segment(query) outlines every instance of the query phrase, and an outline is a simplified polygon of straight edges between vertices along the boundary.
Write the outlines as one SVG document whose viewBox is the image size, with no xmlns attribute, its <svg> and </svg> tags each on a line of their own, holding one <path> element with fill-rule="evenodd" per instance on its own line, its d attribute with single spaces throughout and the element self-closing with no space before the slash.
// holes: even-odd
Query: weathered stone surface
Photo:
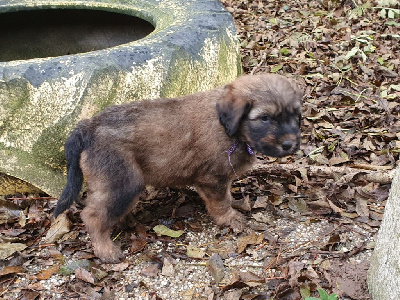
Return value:
<svg viewBox="0 0 400 300">
<path fill-rule="evenodd" d="M 368 287 L 373 299 L 378 300 L 388 300 L 397 299 L 400 294 L 400 166 L 396 171 L 392 184 L 389 196 L 385 208 L 384 216 L 379 230 L 373 255 L 372 256 L 368 273 Z"/>
<path fill-rule="evenodd" d="M 72 55 L 5 62 L 0 62 L 0 171 L 28 182 L 51 195 L 58 196 L 65 182 L 65 162 L 63 150 L 63 144 L 69 132 L 79 120 L 93 115 L 108 105 L 149 98 L 170 97 L 213 88 L 224 84 L 232 80 L 241 72 L 238 48 L 234 25 L 230 14 L 226 12 L 218 0 L 87 0 L 83 1 L 49 0 L 0 0 L 0 13 L 30 9 L 58 9 L 71 8 L 98 9 L 132 15 L 150 22 L 156 29 L 144 39 L 102 50 Z M 0 181 L 0 195 L 4 193 Z"/>
</svg>

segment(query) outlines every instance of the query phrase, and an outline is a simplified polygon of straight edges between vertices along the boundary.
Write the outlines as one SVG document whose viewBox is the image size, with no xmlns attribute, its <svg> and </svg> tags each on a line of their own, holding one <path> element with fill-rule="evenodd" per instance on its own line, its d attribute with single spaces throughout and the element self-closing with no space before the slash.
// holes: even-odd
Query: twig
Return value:
<svg viewBox="0 0 400 300">
<path fill-rule="evenodd" d="M 36 197 L 32 198 L 28 197 L 21 198 L 23 197 L 14 197 L 10 198 L 7 198 L 7 200 L 48 200 L 57 199 L 59 198 L 51 197 Z"/>
<path fill-rule="evenodd" d="M 253 68 L 250 73 L 252 76 L 256 70 L 266 61 L 266 56 L 264 55 L 262 55 L 260 62 L 254 67 Z"/>
<path fill-rule="evenodd" d="M 48 244 L 43 244 L 39 245 L 39 248 L 44 248 L 54 246 L 56 246 L 56 244 L 52 243 Z"/>
<path fill-rule="evenodd" d="M 113 242 L 119 238 L 123 231 L 120 231 L 112 240 Z"/>
<path fill-rule="evenodd" d="M 294 252 L 309 245 L 311 246 L 318 241 L 329 235 L 338 229 L 343 225 L 341 224 L 339 224 L 339 225 L 333 228 L 333 229 L 326 233 L 320 236 L 319 236 L 313 240 L 306 242 L 302 244 L 296 246 L 292 248 L 286 250 L 282 253 L 285 254 L 290 252 Z"/>
<path fill-rule="evenodd" d="M 229 227 L 227 232 L 223 237 L 223 238 L 217 241 L 210 242 L 202 244 L 196 247 L 198 247 L 199 248 L 211 245 L 217 245 L 224 241 L 228 236 L 231 233 L 232 229 L 230 228 Z"/>
<path fill-rule="evenodd" d="M 328 251 L 316 250 L 314 251 L 313 251 L 316 257 L 318 255 L 316 254 L 324 255 L 328 255 L 332 257 L 343 257 L 346 253 L 339 251 Z"/>
<path fill-rule="evenodd" d="M 293 175 L 301 169 L 306 170 L 309 176 L 319 176 L 327 178 L 332 178 L 334 179 L 340 177 L 339 183 L 346 183 L 352 181 L 355 176 L 360 180 L 364 180 L 377 183 L 386 184 L 391 183 L 394 176 L 395 170 L 388 167 L 370 165 L 368 170 L 364 168 L 368 165 L 360 164 L 354 164 L 353 167 L 345 166 L 341 167 L 329 166 L 319 166 L 311 165 L 303 166 L 296 164 L 256 164 L 249 172 L 250 175 L 269 174 L 273 174 L 282 175 L 282 173 Z"/>
<path fill-rule="evenodd" d="M 227 262 L 227 264 L 232 262 L 232 261 L 243 257 L 247 255 L 246 251 L 245 253 L 244 251 L 242 254 L 232 258 L 232 259 Z M 256 248 L 255 251 L 257 251 L 264 247 L 265 245 L 269 243 L 269 241 L 265 241 L 260 245 L 258 245 L 260 246 Z"/>
<path fill-rule="evenodd" d="M 281 253 L 281 249 L 280 247 L 277 255 L 275 259 L 271 260 L 271 261 L 268 265 L 264 267 L 264 270 L 266 270 L 270 268 L 271 266 L 275 264 L 276 266 L 281 256 L 282 252 Z"/>
<path fill-rule="evenodd" d="M 352 166 L 353 168 L 360 169 L 376 171 L 385 170 L 391 170 L 394 168 L 390 166 L 383 166 L 367 164 L 355 163 L 353 163 Z"/>
<path fill-rule="evenodd" d="M 50 228 L 50 226 L 46 229 L 40 234 L 31 242 L 29 246 L 31 247 L 37 244 L 42 237 L 46 235 Z"/>
<path fill-rule="evenodd" d="M 286 279 L 286 277 L 285 277 L 279 276 L 281 277 L 269 277 L 264 279 L 265 281 L 277 279 Z"/>
<path fill-rule="evenodd" d="M 14 274 L 13 278 L 11 278 L 7 284 L 6 288 L 5 286 L 4 289 L 0 292 L 0 296 L 2 296 L 7 292 L 9 291 L 9 288 L 12 283 L 19 277 L 15 275 Z M 4 281 L 1 282 L 4 283 Z"/>
<path fill-rule="evenodd" d="M 347 259 L 355 255 L 364 250 L 365 247 L 367 243 L 367 241 L 365 241 L 360 245 L 355 247 L 349 252 L 344 253 L 343 258 Z"/>
<path fill-rule="evenodd" d="M 343 224 L 341 225 L 348 230 L 363 236 L 365 237 L 369 237 L 369 234 L 365 234 L 359 231 L 354 229 L 355 228 L 351 228 Z"/>
</svg>

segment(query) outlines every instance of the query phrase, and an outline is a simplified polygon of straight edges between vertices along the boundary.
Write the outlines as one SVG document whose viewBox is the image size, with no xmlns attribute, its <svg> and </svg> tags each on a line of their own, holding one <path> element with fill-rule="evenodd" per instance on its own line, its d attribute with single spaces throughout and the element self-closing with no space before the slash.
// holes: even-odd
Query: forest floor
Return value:
<svg viewBox="0 0 400 300">
<path fill-rule="evenodd" d="M 79 216 L 81 206 L 77 205 L 57 223 L 51 220 L 56 200 L 32 195 L 17 195 L 1 200 L 0 213 L 0 299 L 228 299 L 280 299 L 295 300 L 310 297 L 326 299 L 316 291 L 321 288 L 328 294 L 337 294 L 339 299 L 370 299 L 366 283 L 367 272 L 375 238 L 382 218 L 391 180 L 400 151 L 400 85 L 399 81 L 400 61 L 399 9 L 397 1 L 323 0 L 318 1 L 260 0 L 221 0 L 234 18 L 240 39 L 243 68 L 246 74 L 270 72 L 294 76 L 305 90 L 303 109 L 301 150 L 292 156 L 281 159 L 260 157 L 259 164 L 246 176 L 235 182 L 232 191 L 235 199 L 243 201 L 242 190 L 246 196 L 240 207 L 247 217 L 248 226 L 242 233 L 236 233 L 213 224 L 197 194 L 192 189 L 152 191 L 140 202 L 136 213 L 112 234 L 128 256 L 122 263 L 113 265 L 101 264 L 93 254 L 84 226 Z M 61 240 L 53 241 L 54 230 L 65 232 Z M 165 231 L 160 235 L 154 232 L 160 229 Z"/>
</svg>

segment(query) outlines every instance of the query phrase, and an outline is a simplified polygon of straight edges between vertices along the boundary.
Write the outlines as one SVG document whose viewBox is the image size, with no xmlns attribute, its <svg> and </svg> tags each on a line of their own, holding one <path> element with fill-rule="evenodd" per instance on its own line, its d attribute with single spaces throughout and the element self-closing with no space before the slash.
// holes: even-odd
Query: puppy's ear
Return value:
<svg viewBox="0 0 400 300">
<path fill-rule="evenodd" d="M 224 126 L 226 132 L 230 137 L 236 133 L 243 118 L 245 118 L 250 111 L 252 104 L 250 100 L 246 100 L 232 85 L 226 85 L 223 94 L 217 103 L 216 108 L 220 123 Z"/>
<path fill-rule="evenodd" d="M 304 95 L 304 91 L 303 88 L 301 88 L 298 82 L 292 78 L 288 77 L 286 77 L 286 79 L 291 85 L 298 99 L 302 99 Z"/>
</svg>

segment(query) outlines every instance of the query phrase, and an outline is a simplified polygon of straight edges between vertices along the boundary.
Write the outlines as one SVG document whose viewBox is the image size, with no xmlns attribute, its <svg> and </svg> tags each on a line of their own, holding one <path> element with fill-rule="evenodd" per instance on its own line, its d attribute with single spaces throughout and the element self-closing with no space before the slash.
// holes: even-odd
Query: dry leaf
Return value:
<svg viewBox="0 0 400 300">
<path fill-rule="evenodd" d="M 265 235 L 254 233 L 251 234 L 246 236 L 239 237 L 237 241 L 238 251 L 238 253 L 242 253 L 246 248 L 248 245 L 252 245 L 259 244 L 263 241 Z"/>
<path fill-rule="evenodd" d="M 46 280 L 50 278 L 53 274 L 58 272 L 60 267 L 57 265 L 53 266 L 52 266 L 45 270 L 43 270 L 35 275 L 36 279 L 39 280 Z"/>
<path fill-rule="evenodd" d="M 23 270 L 22 266 L 6 266 L 0 270 L 0 276 L 3 276 L 16 273 L 22 273 L 24 269 Z"/>
<path fill-rule="evenodd" d="M 356 210 L 357 214 L 361 217 L 369 217 L 369 210 L 368 205 L 366 200 L 359 197 L 357 197 L 356 202 Z"/>
<path fill-rule="evenodd" d="M 254 209 L 259 208 L 266 208 L 268 204 L 268 196 L 258 196 L 255 202 L 253 207 Z"/>
<path fill-rule="evenodd" d="M 5 259 L 15 253 L 15 252 L 24 250 L 27 246 L 25 244 L 19 243 L 12 243 L 8 242 L 6 243 L 0 243 L 0 259 Z"/>
<path fill-rule="evenodd" d="M 265 279 L 251 272 L 246 272 L 242 271 L 238 273 L 238 275 L 241 281 L 243 281 L 247 286 L 252 287 L 259 286 L 263 284 L 265 284 Z"/>
<path fill-rule="evenodd" d="M 143 269 L 142 268 L 141 274 L 142 274 L 148 277 L 155 277 L 157 276 L 159 271 L 158 266 L 157 264 L 151 264 Z"/>
<path fill-rule="evenodd" d="M 303 198 L 299 198 L 291 197 L 290 196 L 288 204 L 289 208 L 296 212 L 303 213 L 307 212 L 308 210 L 307 205 L 304 199 Z"/>
<path fill-rule="evenodd" d="M 163 265 L 161 273 L 164 276 L 171 277 L 175 275 L 175 272 L 173 264 L 169 261 L 171 260 L 167 258 L 164 258 L 163 263 Z"/>
<path fill-rule="evenodd" d="M 198 258 L 199 259 L 204 257 L 205 255 L 205 251 L 199 248 L 190 245 L 186 247 L 188 248 L 187 249 L 186 254 L 188 257 L 194 258 Z"/>
<path fill-rule="evenodd" d="M 112 265 L 111 270 L 116 272 L 120 272 L 125 270 L 129 267 L 129 263 L 127 262 L 123 262 L 121 263 Z"/>
<path fill-rule="evenodd" d="M 78 267 L 75 271 L 75 277 L 79 279 L 89 283 L 94 284 L 95 281 L 94 278 L 90 272 L 85 269 L 81 267 Z"/>
<path fill-rule="evenodd" d="M 264 214 L 266 213 L 262 212 L 257 212 L 259 213 L 252 214 L 252 218 L 254 218 L 257 222 L 269 224 L 271 221 L 269 217 Z"/>
<path fill-rule="evenodd" d="M 218 254 L 213 254 L 208 261 L 206 266 L 208 271 L 211 275 L 216 283 L 217 284 L 222 280 L 225 274 L 225 268 L 223 264 L 223 262 L 221 258 Z"/>
<path fill-rule="evenodd" d="M 184 232 L 183 230 L 179 230 L 177 231 L 170 229 L 164 225 L 156 225 L 153 229 L 159 236 L 163 235 L 175 238 L 178 237 L 180 237 Z"/>
<path fill-rule="evenodd" d="M 53 243 L 70 231 L 70 222 L 68 218 L 65 213 L 59 215 L 48 231 L 45 238 L 45 243 Z"/>
</svg>

